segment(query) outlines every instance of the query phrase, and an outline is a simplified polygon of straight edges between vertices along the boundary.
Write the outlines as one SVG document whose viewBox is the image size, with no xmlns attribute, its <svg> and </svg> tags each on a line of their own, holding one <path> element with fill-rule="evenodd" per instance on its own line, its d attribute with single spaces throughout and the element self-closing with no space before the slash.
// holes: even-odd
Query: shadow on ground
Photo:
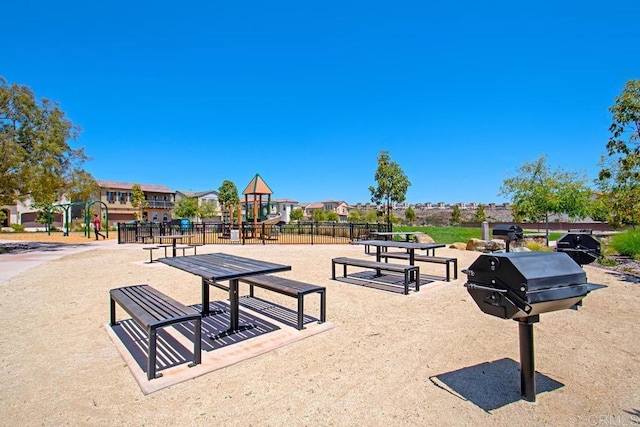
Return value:
<svg viewBox="0 0 640 427">
<path fill-rule="evenodd" d="M 521 400 L 520 389 L 520 364 L 512 359 L 505 358 L 495 361 L 485 363 L 430 377 L 431 382 L 436 386 L 464 400 L 469 401 L 489 413 L 491 411 Z M 536 371 L 535 377 L 537 394 L 553 391 L 565 385 Z"/>
</svg>

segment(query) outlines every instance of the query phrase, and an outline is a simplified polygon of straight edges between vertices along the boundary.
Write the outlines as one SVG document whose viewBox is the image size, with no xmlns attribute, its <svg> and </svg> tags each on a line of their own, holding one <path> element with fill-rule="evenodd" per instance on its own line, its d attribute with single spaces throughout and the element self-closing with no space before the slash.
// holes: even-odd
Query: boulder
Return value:
<svg viewBox="0 0 640 427">
<path fill-rule="evenodd" d="M 480 252 L 484 251 L 485 246 L 487 242 L 481 239 L 472 238 L 470 239 L 469 239 L 466 246 L 466 250 L 475 251 L 480 251 Z"/>
<path fill-rule="evenodd" d="M 506 249 L 506 242 L 502 240 L 495 239 L 495 240 L 488 241 L 485 246 L 485 250 L 493 252 L 495 251 L 504 250 Z"/>
<path fill-rule="evenodd" d="M 455 242 L 449 246 L 449 248 L 454 249 L 462 250 L 466 250 L 468 245 L 462 242 Z"/>
<path fill-rule="evenodd" d="M 434 239 L 430 237 L 430 236 L 424 233 L 420 232 L 421 233 L 416 233 L 414 234 L 415 240 L 419 243 L 435 243 Z"/>
</svg>

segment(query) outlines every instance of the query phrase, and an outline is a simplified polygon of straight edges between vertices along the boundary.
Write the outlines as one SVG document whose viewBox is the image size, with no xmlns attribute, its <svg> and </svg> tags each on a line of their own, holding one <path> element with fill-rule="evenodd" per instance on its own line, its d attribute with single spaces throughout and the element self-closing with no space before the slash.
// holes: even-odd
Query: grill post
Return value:
<svg viewBox="0 0 640 427">
<path fill-rule="evenodd" d="M 519 326 L 519 342 L 521 373 L 521 394 L 525 400 L 532 402 L 536 401 L 535 367 L 534 348 L 534 332 L 533 325 L 539 321 L 539 315 L 535 315 L 517 319 Z"/>
</svg>

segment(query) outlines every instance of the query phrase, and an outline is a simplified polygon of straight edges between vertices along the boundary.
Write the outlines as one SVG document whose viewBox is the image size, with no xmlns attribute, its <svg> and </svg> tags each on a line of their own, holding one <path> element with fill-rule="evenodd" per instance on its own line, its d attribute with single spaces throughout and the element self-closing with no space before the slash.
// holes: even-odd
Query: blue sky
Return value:
<svg viewBox="0 0 640 427">
<path fill-rule="evenodd" d="M 175 190 L 217 189 L 225 178 L 234 181 L 240 192 L 258 172 L 274 191 L 274 197 L 301 201 L 342 200 L 352 203 L 369 201 L 379 152 L 386 149 L 411 180 L 407 202 L 504 202 L 498 191 L 505 178 L 514 175 L 518 166 L 545 153 L 551 166 L 595 177 L 609 134 L 609 108 L 628 80 L 640 78 L 640 44 L 637 29 L 640 1 L 625 1 L 395 1 L 303 2 L 299 1 L 175 2 L 156 1 L 60 2 L 22 0 L 3 5 L 1 74 L 10 82 L 28 85 L 38 96 L 55 100 L 82 132 L 73 146 L 81 146 L 92 159 L 83 166 L 98 179 L 165 185 Z"/>
</svg>

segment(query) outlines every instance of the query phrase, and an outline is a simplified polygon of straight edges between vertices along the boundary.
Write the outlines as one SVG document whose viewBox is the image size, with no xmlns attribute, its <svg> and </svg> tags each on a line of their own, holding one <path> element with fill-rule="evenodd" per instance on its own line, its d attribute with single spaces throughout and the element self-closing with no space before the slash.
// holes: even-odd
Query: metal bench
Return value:
<svg viewBox="0 0 640 427">
<path fill-rule="evenodd" d="M 148 250 L 150 254 L 150 259 L 149 263 L 153 263 L 153 258 L 152 254 L 155 249 L 159 249 L 159 247 L 155 246 L 151 246 L 147 247 L 143 247 L 143 250 Z"/>
<path fill-rule="evenodd" d="M 182 250 L 182 255 L 185 256 L 186 254 L 186 250 L 190 250 L 193 249 L 195 255 L 195 250 L 196 250 L 195 246 L 189 245 L 183 245 L 181 246 L 176 246 L 176 250 Z"/>
<path fill-rule="evenodd" d="M 336 264 L 343 264 L 343 277 L 347 278 L 347 266 L 352 266 L 375 269 L 377 272 L 377 276 L 380 276 L 381 270 L 403 273 L 404 275 L 404 294 L 408 296 L 409 284 L 412 280 L 412 277 L 415 277 L 415 288 L 416 292 L 419 291 L 420 283 L 419 267 L 408 265 L 394 264 L 344 257 L 341 257 L 332 259 L 332 279 L 336 280 L 335 269 Z"/>
<path fill-rule="evenodd" d="M 126 311 L 139 326 L 146 330 L 149 338 L 148 347 L 148 355 L 147 376 L 149 380 L 162 376 L 160 374 L 156 376 L 156 355 L 157 329 L 181 322 L 194 321 L 194 344 L 193 361 L 189 366 L 194 366 L 201 363 L 201 314 L 193 308 L 184 305 L 145 284 L 122 287 L 110 290 L 110 326 L 116 325 L 116 302 Z"/>
<path fill-rule="evenodd" d="M 250 276 L 239 279 L 239 282 L 249 284 L 249 296 L 254 297 L 254 286 L 258 287 L 298 299 L 297 318 L 297 330 L 304 329 L 304 296 L 313 293 L 320 293 L 320 316 L 318 324 L 326 321 L 326 288 L 324 287 L 297 281 L 286 278 L 268 275 L 258 275 L 256 276 Z"/>
<path fill-rule="evenodd" d="M 170 244 L 161 244 L 155 245 L 159 248 L 164 248 L 164 253 L 165 259 L 167 256 L 167 248 L 171 248 L 173 245 L 169 243 Z"/>
<path fill-rule="evenodd" d="M 453 265 L 454 279 L 458 279 L 457 266 L 457 258 L 438 257 L 425 255 L 414 255 L 414 261 L 428 262 L 432 263 L 445 264 L 446 272 L 446 281 L 451 281 L 450 266 Z M 386 260 L 389 258 L 398 259 L 404 259 L 409 260 L 411 256 L 407 253 L 401 252 L 381 252 L 380 257 Z"/>
<path fill-rule="evenodd" d="M 197 244 L 193 243 L 195 244 L 190 244 L 187 246 L 193 247 L 194 251 L 194 255 L 198 254 L 197 253 L 197 247 L 202 246 L 204 245 L 202 244 Z M 183 254 L 184 256 L 184 252 L 183 250 Z"/>
</svg>

